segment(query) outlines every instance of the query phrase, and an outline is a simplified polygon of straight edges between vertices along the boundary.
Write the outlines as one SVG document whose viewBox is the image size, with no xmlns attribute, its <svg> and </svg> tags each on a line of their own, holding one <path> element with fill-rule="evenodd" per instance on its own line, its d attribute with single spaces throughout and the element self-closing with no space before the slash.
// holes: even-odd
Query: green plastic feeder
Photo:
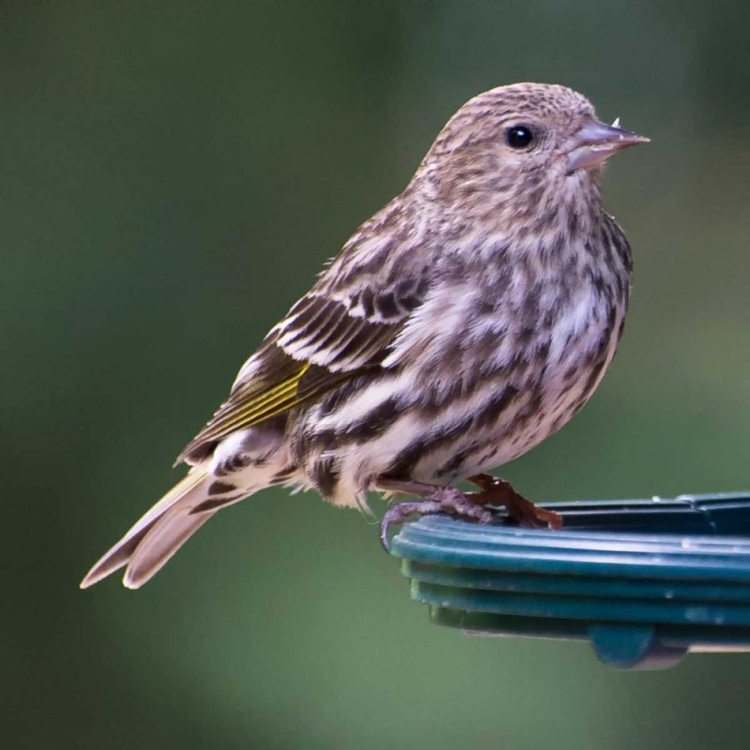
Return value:
<svg viewBox="0 0 750 750">
<path fill-rule="evenodd" d="M 563 515 L 564 529 L 556 531 L 514 528 L 501 512 L 495 525 L 480 525 L 444 516 L 427 516 L 403 526 L 391 544 L 391 552 L 402 559 L 402 571 L 411 581 L 412 598 L 429 605 L 431 621 L 472 634 L 589 640 L 601 662 L 622 669 L 672 667 L 691 651 L 750 651 L 750 494 L 734 493 L 632 501 L 575 502 L 548 506 Z"/>
</svg>

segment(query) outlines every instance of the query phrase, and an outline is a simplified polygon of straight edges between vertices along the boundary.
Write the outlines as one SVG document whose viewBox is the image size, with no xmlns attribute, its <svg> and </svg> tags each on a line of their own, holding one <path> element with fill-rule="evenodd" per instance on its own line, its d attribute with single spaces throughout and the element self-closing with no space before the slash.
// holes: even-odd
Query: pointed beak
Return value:
<svg viewBox="0 0 750 750">
<path fill-rule="evenodd" d="M 615 153 L 624 148 L 642 143 L 648 143 L 650 139 L 619 128 L 619 117 L 611 126 L 602 122 L 594 120 L 586 124 L 576 133 L 572 149 L 567 153 L 568 167 L 568 174 L 579 169 L 600 165 L 608 158 Z"/>
</svg>

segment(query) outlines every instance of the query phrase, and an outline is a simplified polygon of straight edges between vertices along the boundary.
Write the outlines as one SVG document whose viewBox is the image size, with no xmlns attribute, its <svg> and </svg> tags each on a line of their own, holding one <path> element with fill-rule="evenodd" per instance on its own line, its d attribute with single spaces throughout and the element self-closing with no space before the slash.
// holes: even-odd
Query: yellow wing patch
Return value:
<svg viewBox="0 0 750 750">
<path fill-rule="evenodd" d="M 348 379 L 362 371 L 334 373 L 309 363 L 296 362 L 294 371 L 281 382 L 270 388 L 255 388 L 235 391 L 214 415 L 210 421 L 183 451 L 177 459 L 176 464 L 195 456 L 197 452 L 204 446 L 208 447 L 235 431 L 247 428 L 290 410 L 300 404 L 325 392 L 341 381 Z"/>
<path fill-rule="evenodd" d="M 317 343 L 318 351 L 328 355 L 326 365 L 295 360 L 270 338 L 256 354 L 256 367 L 248 381 L 236 387 L 208 423 L 182 452 L 177 460 L 195 464 L 209 456 L 216 443 L 232 433 L 253 426 L 283 413 L 326 392 L 343 381 L 354 378 L 379 363 L 400 327 L 400 323 L 371 323 L 364 319 L 348 317 L 347 308 L 341 304 L 328 303 L 324 311 L 333 305 L 334 312 L 341 317 L 340 325 L 327 313 L 321 318 L 322 313 L 312 321 L 306 321 L 299 332 L 309 347 L 311 339 Z"/>
<path fill-rule="evenodd" d="M 310 363 L 300 363 L 299 370 L 276 386 L 246 398 L 233 398 L 222 407 L 212 420 L 196 439 L 205 442 L 220 438 L 232 431 L 251 426 L 291 409 L 303 400 L 297 397 L 300 381 L 310 367 Z"/>
</svg>

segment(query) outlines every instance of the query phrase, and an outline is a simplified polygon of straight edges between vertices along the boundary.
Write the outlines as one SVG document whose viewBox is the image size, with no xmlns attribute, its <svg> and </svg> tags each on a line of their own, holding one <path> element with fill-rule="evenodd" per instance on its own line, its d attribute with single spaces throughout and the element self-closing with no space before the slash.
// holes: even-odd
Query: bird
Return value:
<svg viewBox="0 0 750 750">
<path fill-rule="evenodd" d="M 306 293 L 274 327 L 242 366 L 225 401 L 176 459 L 188 465 L 188 473 L 93 566 L 80 585 L 84 589 L 124 567 L 124 586 L 135 589 L 146 583 L 199 528 L 220 510 L 271 486 L 315 491 L 333 505 L 368 511 L 367 492 L 381 492 L 388 499 L 411 493 L 418 499 L 389 506 L 379 534 L 386 548 L 388 528 L 416 514 L 448 513 L 479 523 L 491 522 L 494 505 L 506 505 L 509 515 L 523 526 L 560 526 L 560 516 L 532 504 L 505 481 L 488 473 L 530 450 L 567 423 L 589 399 L 611 363 L 623 330 L 631 290 L 632 254 L 624 232 L 604 208 L 601 187 L 602 166 L 615 152 L 650 140 L 598 119 L 587 97 L 559 84 L 520 83 L 496 87 L 470 99 L 447 121 L 404 190 L 359 227 Z M 465 479 L 480 487 L 477 493 L 462 492 L 456 485 Z"/>
</svg>

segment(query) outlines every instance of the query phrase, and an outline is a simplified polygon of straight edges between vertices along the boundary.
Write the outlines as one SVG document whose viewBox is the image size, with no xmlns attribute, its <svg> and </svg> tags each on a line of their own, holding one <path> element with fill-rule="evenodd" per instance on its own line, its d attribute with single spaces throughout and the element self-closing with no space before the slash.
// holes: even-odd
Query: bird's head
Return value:
<svg viewBox="0 0 750 750">
<path fill-rule="evenodd" d="M 521 83 L 496 88 L 476 96 L 459 109 L 439 134 L 417 174 L 421 173 L 443 198 L 453 199 L 474 196 L 481 199 L 494 195 L 511 199 L 533 200 L 550 191 L 573 193 L 596 186 L 601 168 L 606 159 L 623 148 L 650 140 L 619 128 L 619 119 L 610 126 L 598 120 L 593 106 L 584 96 L 562 85 Z"/>
</svg>

